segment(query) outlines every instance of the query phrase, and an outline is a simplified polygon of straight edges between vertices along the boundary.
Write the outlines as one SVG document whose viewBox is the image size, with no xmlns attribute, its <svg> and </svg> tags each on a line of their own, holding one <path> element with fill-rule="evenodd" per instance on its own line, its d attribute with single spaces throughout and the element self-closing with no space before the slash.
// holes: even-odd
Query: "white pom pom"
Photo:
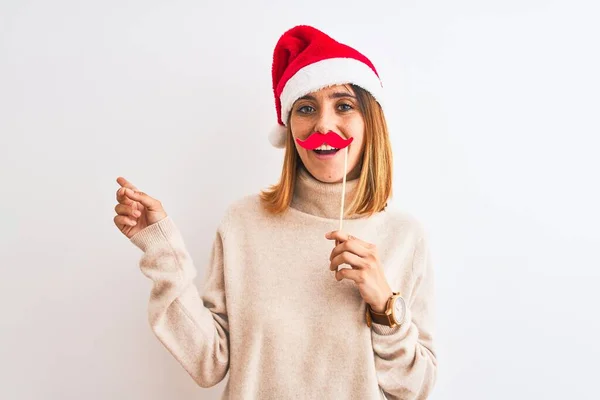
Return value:
<svg viewBox="0 0 600 400">
<path fill-rule="evenodd" d="M 286 142 L 287 133 L 287 129 L 285 126 L 277 124 L 271 131 L 268 136 L 269 140 L 273 147 L 280 148 L 285 148 Z"/>
</svg>

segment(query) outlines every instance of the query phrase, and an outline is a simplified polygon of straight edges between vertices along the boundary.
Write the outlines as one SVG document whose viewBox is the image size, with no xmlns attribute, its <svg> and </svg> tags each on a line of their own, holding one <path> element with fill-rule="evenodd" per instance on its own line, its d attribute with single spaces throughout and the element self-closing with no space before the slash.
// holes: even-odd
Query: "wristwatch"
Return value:
<svg viewBox="0 0 600 400">
<path fill-rule="evenodd" d="M 393 292 L 392 296 L 388 299 L 384 313 L 379 313 L 372 310 L 369 304 L 367 304 L 366 317 L 368 327 L 371 327 L 372 323 L 382 324 L 390 327 L 394 327 L 403 323 L 406 312 L 406 304 L 404 299 L 399 292 Z"/>
</svg>

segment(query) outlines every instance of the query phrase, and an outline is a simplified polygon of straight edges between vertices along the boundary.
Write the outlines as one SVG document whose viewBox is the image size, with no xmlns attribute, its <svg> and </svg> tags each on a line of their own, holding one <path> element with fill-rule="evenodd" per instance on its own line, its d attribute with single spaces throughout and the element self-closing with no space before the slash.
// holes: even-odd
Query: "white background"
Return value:
<svg viewBox="0 0 600 400">
<path fill-rule="evenodd" d="M 0 236 L 0 399 L 218 399 L 227 380 L 210 389 L 199 388 L 152 334 L 146 319 L 151 283 L 137 267 L 141 254 L 113 224 L 117 176 L 124 176 L 145 192 L 161 200 L 178 225 L 202 277 L 218 221 L 229 203 L 278 181 L 284 151 L 271 148 L 266 135 L 276 122 L 270 74 L 272 50 L 280 34 L 297 24 L 310 24 L 363 52 L 376 64 L 387 92 L 387 112 L 394 152 L 394 202 L 421 220 L 429 232 L 436 273 L 438 381 L 431 399 L 594 399 L 598 397 L 600 245 L 599 135 L 600 81 L 598 6 L 592 1 L 275 1 L 270 2 L 134 1 L 3 1 L 0 5 Z"/>
</svg>

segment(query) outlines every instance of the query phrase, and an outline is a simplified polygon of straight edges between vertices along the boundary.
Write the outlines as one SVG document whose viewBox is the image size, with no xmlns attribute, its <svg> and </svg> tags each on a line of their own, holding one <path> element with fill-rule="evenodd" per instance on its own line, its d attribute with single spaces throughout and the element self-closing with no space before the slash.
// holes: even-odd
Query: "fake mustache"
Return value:
<svg viewBox="0 0 600 400">
<path fill-rule="evenodd" d="M 313 132 L 307 139 L 303 141 L 299 138 L 295 138 L 297 143 L 304 148 L 309 150 L 313 150 L 319 147 L 323 144 L 327 144 L 335 148 L 340 149 L 347 147 L 353 140 L 353 136 L 347 139 L 344 139 L 337 134 L 332 131 L 330 131 L 323 135 L 318 132 Z"/>
</svg>

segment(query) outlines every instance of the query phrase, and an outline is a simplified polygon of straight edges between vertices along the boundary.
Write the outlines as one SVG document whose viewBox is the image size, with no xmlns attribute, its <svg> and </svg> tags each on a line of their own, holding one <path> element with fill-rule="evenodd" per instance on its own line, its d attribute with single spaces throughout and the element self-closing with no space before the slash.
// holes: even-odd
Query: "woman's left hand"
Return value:
<svg viewBox="0 0 600 400">
<path fill-rule="evenodd" d="M 363 299 L 376 312 L 384 313 L 386 304 L 389 298 L 393 293 L 388 283 L 378 256 L 376 245 L 364 241 L 341 231 L 337 230 L 326 233 L 325 237 L 331 240 L 335 240 L 336 245 L 332 251 L 330 257 L 330 270 L 336 271 L 335 276 L 337 281 L 347 278 L 355 282 Z M 344 268 L 337 271 L 338 266 L 345 263 L 348 264 L 353 268 Z"/>
</svg>

